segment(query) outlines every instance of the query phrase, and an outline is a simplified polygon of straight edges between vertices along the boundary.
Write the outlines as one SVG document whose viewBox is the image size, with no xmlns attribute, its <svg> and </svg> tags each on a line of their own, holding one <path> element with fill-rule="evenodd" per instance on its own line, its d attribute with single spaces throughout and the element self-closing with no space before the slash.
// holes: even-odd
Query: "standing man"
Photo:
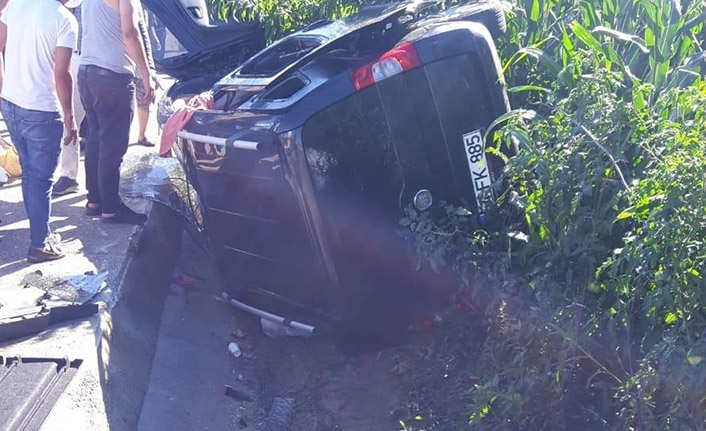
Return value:
<svg viewBox="0 0 706 431">
<path fill-rule="evenodd" d="M 143 103 L 148 104 L 154 100 L 154 76 L 148 67 L 145 51 L 138 29 L 140 0 L 85 0 L 82 4 L 82 38 L 81 61 L 78 79 L 81 98 L 86 114 L 88 133 L 85 142 L 85 163 L 88 194 L 87 215 L 102 215 L 102 221 L 110 223 L 143 224 L 147 216 L 135 212 L 123 204 L 119 196 L 120 167 L 128 146 L 130 127 L 133 115 L 133 101 L 135 86 L 133 81 L 136 67 L 140 74 L 143 93 Z"/>
<path fill-rule="evenodd" d="M 62 146 L 59 167 L 60 177 L 53 186 L 52 192 L 52 196 L 61 196 L 78 191 L 78 184 L 76 180 L 79 168 L 80 152 L 79 139 L 78 139 L 66 145 Z M 81 44 L 81 17 L 80 12 L 81 10 L 80 5 L 70 10 L 73 14 L 78 22 L 78 36 L 77 47 L 74 51 L 71 61 L 71 72 L 74 83 L 77 82 Z M 74 85 L 72 95 L 76 124 L 80 127 L 84 119 L 85 115 L 80 99 L 78 85 Z"/>
<path fill-rule="evenodd" d="M 72 104 L 72 79 L 70 71 L 71 55 L 77 44 L 77 21 L 63 5 L 67 0 L 12 0 L 5 8 L 0 16 L 0 108 L 14 144 L 18 152 L 22 169 L 22 188 L 24 205 L 29 218 L 31 242 L 27 260 L 32 263 L 58 259 L 65 256 L 52 241 L 48 241 L 49 229 L 51 178 L 57 166 L 62 142 L 62 132 L 65 136 L 64 144 L 74 141 L 77 135 Z M 3 75 L 3 50 L 5 67 Z"/>
</svg>

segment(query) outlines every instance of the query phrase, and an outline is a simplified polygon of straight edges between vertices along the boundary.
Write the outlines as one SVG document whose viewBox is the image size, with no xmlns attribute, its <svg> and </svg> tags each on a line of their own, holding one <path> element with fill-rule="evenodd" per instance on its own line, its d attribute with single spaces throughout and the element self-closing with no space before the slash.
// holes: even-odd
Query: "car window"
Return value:
<svg viewBox="0 0 706 431">
<path fill-rule="evenodd" d="M 304 146 L 315 190 L 321 202 L 327 202 L 323 207 L 347 211 L 352 208 L 341 207 L 340 196 L 363 203 L 369 213 L 366 217 L 390 209 L 395 210 L 403 182 L 390 132 L 379 95 L 376 88 L 368 88 L 323 110 L 312 117 L 304 126 L 302 134 Z M 333 213 L 331 220 L 340 219 Z"/>
<path fill-rule="evenodd" d="M 317 47 L 321 45 L 322 39 L 310 36 L 301 36 L 287 39 L 273 45 L 248 61 L 242 68 L 239 73 L 240 76 L 271 76 L 282 70 L 307 54 Z"/>
<path fill-rule="evenodd" d="M 164 24 L 157 15 L 145 8 L 148 29 L 153 57 L 155 61 L 167 60 L 187 53 L 186 49 L 176 37 Z"/>
</svg>

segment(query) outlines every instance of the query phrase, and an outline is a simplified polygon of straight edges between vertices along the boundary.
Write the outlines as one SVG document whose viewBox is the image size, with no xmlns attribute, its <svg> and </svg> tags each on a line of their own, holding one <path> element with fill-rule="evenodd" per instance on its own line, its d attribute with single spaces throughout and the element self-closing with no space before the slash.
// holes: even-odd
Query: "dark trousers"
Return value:
<svg viewBox="0 0 706 431">
<path fill-rule="evenodd" d="M 82 65 L 79 70 L 78 81 L 81 101 L 86 112 L 87 129 L 88 133 L 85 139 L 85 153 L 86 187 L 88 191 L 88 203 L 99 205 L 105 214 L 115 213 L 121 205 L 119 194 L 120 166 L 128 147 L 130 127 L 134 110 L 133 104 L 135 89 L 132 75 L 116 73 L 96 66 Z"/>
</svg>

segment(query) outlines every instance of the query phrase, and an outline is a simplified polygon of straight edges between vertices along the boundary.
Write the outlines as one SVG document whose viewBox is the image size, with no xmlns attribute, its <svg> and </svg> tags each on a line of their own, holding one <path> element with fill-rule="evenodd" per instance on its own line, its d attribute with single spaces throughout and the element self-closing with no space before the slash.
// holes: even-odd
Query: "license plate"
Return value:
<svg viewBox="0 0 706 431">
<path fill-rule="evenodd" d="M 480 129 L 463 135 L 463 139 L 466 152 L 466 156 L 470 170 L 479 214 L 484 214 L 486 210 L 493 202 L 493 196 L 491 186 L 492 180 L 489 167 L 486 159 L 483 142 L 483 137 Z"/>
</svg>

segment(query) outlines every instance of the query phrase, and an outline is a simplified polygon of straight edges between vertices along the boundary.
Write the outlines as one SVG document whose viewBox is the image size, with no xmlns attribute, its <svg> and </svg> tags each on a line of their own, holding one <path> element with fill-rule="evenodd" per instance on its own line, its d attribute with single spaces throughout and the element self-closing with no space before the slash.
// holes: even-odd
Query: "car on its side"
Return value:
<svg viewBox="0 0 706 431">
<path fill-rule="evenodd" d="M 435 2 L 406 2 L 362 8 L 356 15 L 340 20 L 315 23 L 265 48 L 211 83 L 215 74 L 205 70 L 201 88 L 197 76 L 183 77 L 170 92 L 171 97 L 187 96 L 211 87 L 216 109 L 198 111 L 179 136 L 176 150 L 203 209 L 204 228 L 212 247 L 224 288 L 236 306 L 255 314 L 301 328 L 375 328 L 405 324 L 437 305 L 447 282 L 429 269 L 416 267 L 408 242 L 397 232 L 406 207 L 432 212 L 442 201 L 463 206 L 482 218 L 493 197 L 491 185 L 500 175 L 502 159 L 486 154 L 484 136 L 495 119 L 510 111 L 493 39 L 505 31 L 504 13 L 498 3 L 475 3 L 429 14 Z M 233 60 L 259 42 L 256 29 L 232 40 Z M 147 6 L 167 0 L 144 0 Z M 516 149 L 504 148 L 509 157 Z"/>
</svg>

